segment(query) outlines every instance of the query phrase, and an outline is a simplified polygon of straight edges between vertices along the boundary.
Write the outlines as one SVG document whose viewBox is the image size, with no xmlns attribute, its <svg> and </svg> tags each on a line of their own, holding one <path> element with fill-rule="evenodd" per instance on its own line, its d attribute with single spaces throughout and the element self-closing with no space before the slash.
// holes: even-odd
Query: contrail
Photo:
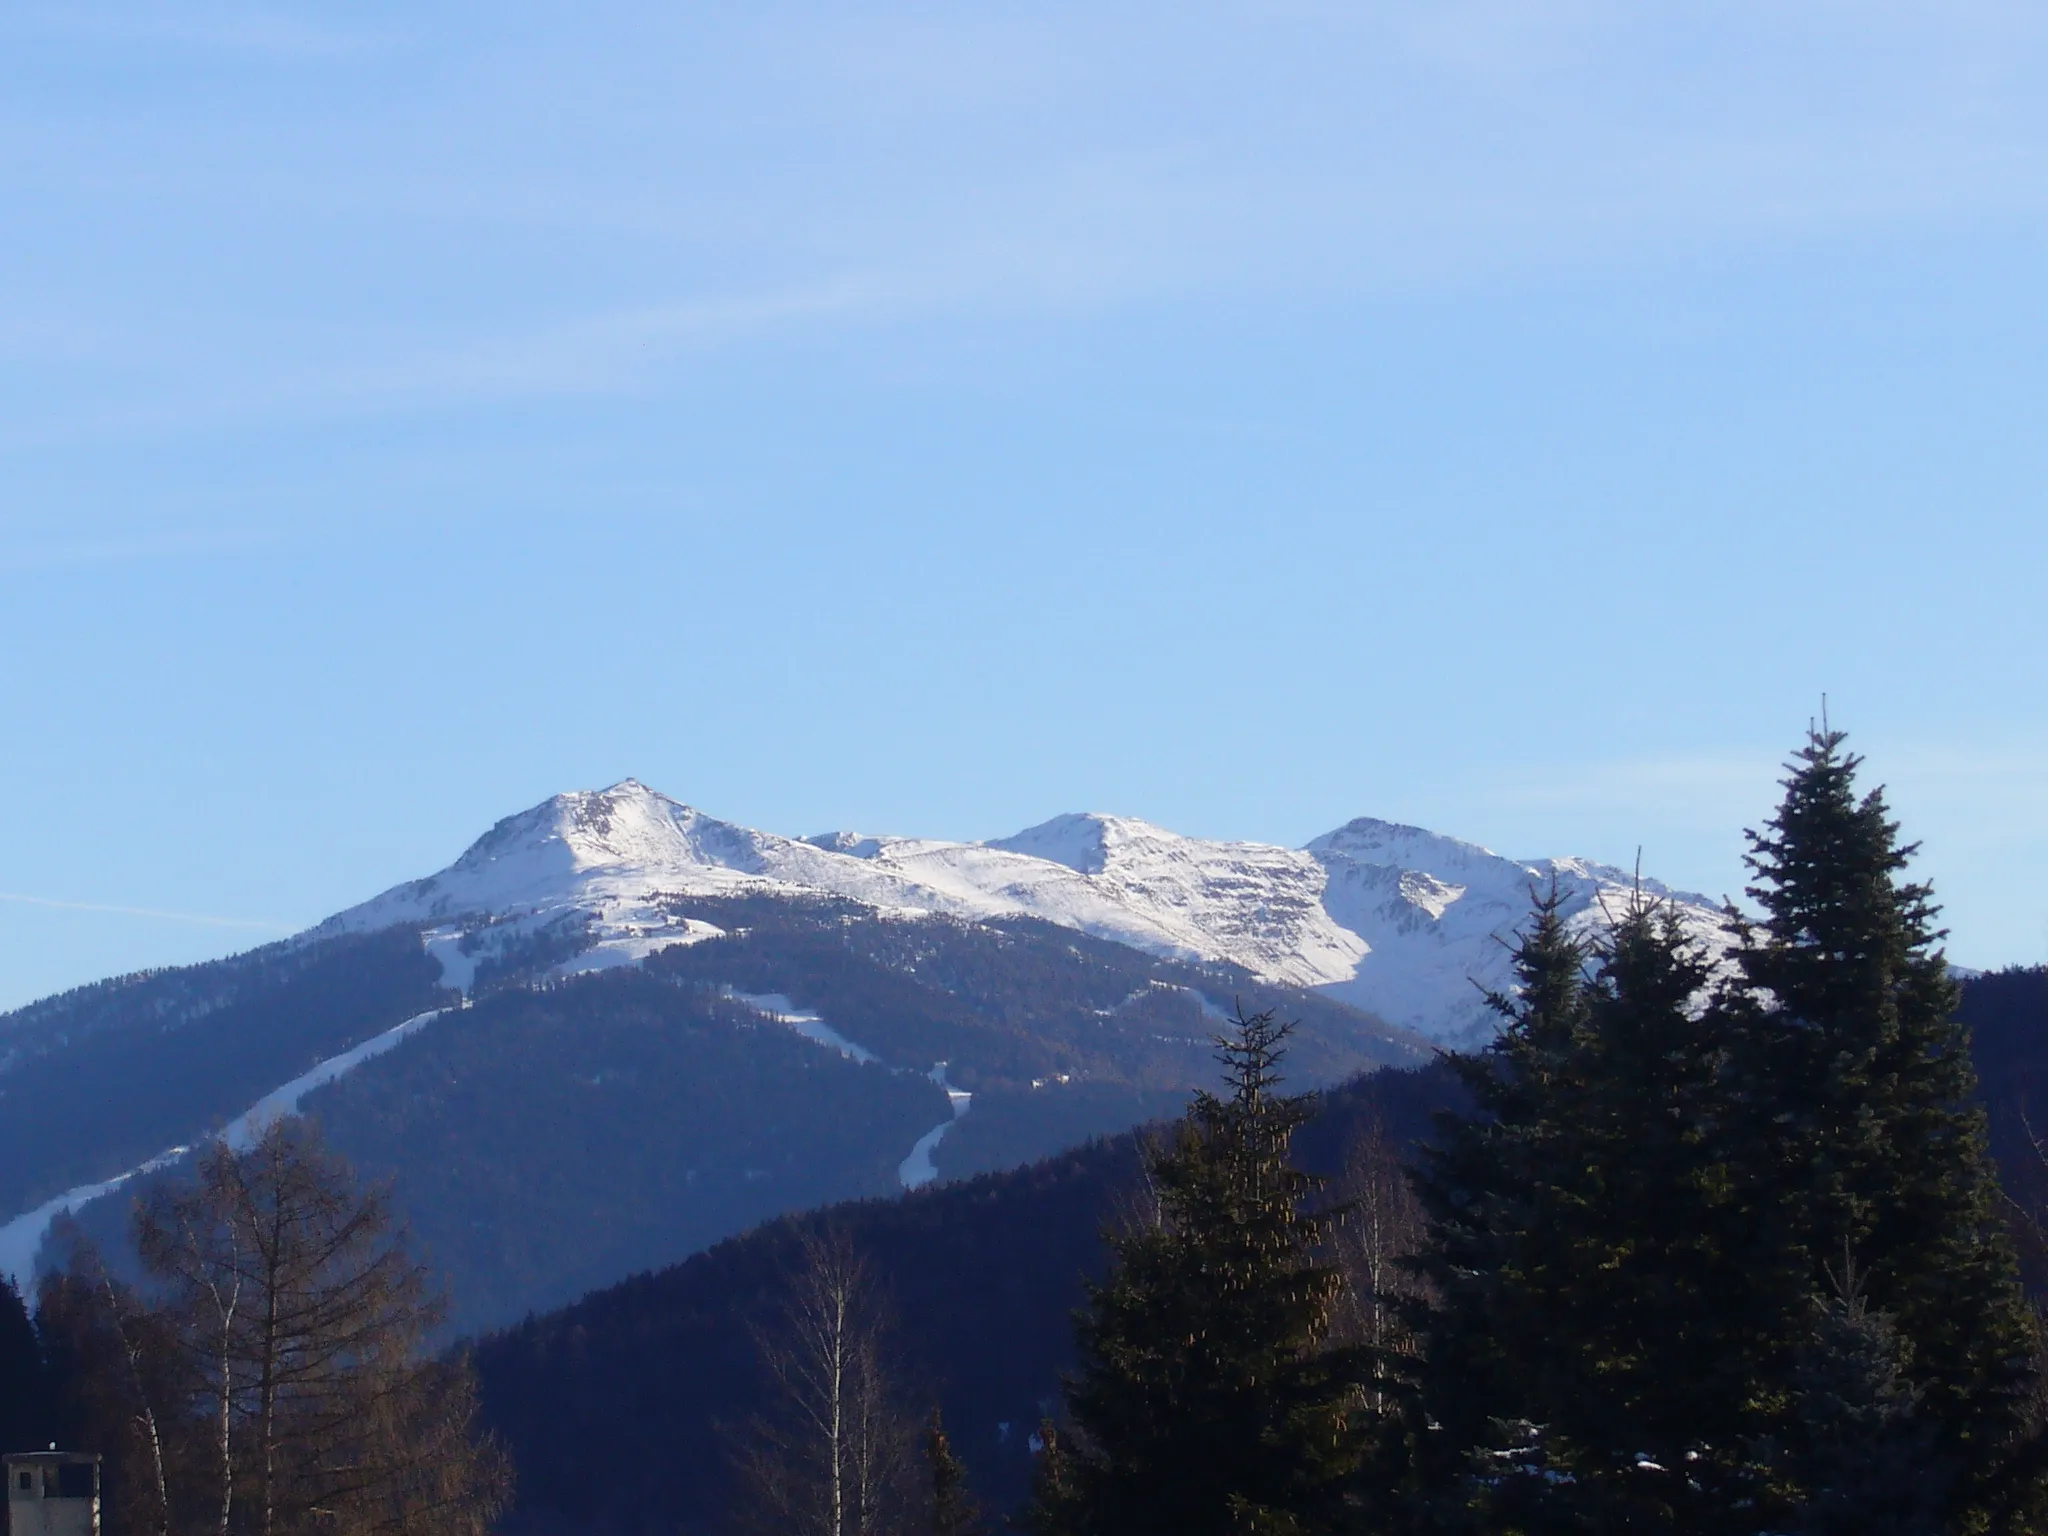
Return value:
<svg viewBox="0 0 2048 1536">
<path fill-rule="evenodd" d="M 121 905 L 62 900 L 18 893 L 0 892 L 0 900 L 57 909 L 146 917 L 223 927 L 268 930 L 282 932 L 296 931 L 294 925 L 270 920 L 248 919 Z"/>
</svg>

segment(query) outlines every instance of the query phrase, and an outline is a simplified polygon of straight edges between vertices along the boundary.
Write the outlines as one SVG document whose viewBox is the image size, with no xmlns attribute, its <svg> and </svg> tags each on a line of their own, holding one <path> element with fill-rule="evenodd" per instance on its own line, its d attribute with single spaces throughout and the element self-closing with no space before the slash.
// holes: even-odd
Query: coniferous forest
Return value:
<svg viewBox="0 0 2048 1536">
<path fill-rule="evenodd" d="M 1502 1027 L 1486 1048 L 1307 1095 L 1288 1088 L 1289 1018 L 1243 1008 L 1218 1038 L 1217 1080 L 1174 1122 L 1089 1144 L 1028 1168 L 781 1220 L 430 1362 L 415 1349 L 433 1306 L 378 1214 L 313 1143 L 267 1146 L 268 1165 L 216 1155 L 196 1191 L 160 1192 L 136 1220 L 142 1283 L 114 1280 L 88 1251 L 42 1285 L 35 1312 L 0 1294 L 0 1408 L 9 1440 L 95 1426 L 115 1452 L 109 1536 L 196 1526 L 307 1532 L 333 1523 L 474 1529 L 493 1515 L 517 1531 L 755 1531 L 1139 1536 L 1143 1533 L 1725 1533 L 1729 1536 L 2032 1532 L 2048 1529 L 2048 1398 L 2036 1301 L 2048 1276 L 2048 1168 L 2033 1128 L 2048 1074 L 2048 971 L 1952 977 L 1932 891 L 1911 877 L 1913 851 L 1839 731 L 1815 730 L 1793 758 L 1777 810 L 1750 838 L 1748 901 L 1727 911 L 1731 945 L 1715 952 L 1645 893 L 1588 929 L 1540 887 L 1513 942 L 1517 985 L 1489 998 Z M 432 1425 L 445 1468 L 407 1462 L 387 1434 L 353 1447 L 317 1414 L 296 1429 L 232 1379 L 244 1344 L 212 1345 L 241 1209 L 271 1213 L 294 1197 L 362 1230 L 353 1261 L 362 1309 L 392 1330 L 349 1378 L 320 1379 L 345 1421 Z M 322 1501 L 336 1454 L 378 1471 L 366 1493 Z M 235 1480 L 250 1504 L 229 1515 L 219 1496 Z M 261 1470 L 281 1447 L 291 1476 Z"/>
<path fill-rule="evenodd" d="M 1251 1014 L 1222 1040 L 1223 1078 L 1177 1125 L 1006 1176 L 784 1224 L 485 1343 L 479 1355 L 486 1407 L 532 1477 L 575 1464 L 538 1447 L 552 1404 L 596 1405 L 629 1389 L 695 1471 L 683 1485 L 651 1477 L 594 1522 L 635 1529 L 656 1509 L 716 1524 L 750 1507 L 750 1485 L 725 1473 L 716 1410 L 671 1377 L 716 1360 L 718 1402 L 776 1406 L 778 1392 L 728 1334 L 741 1296 L 771 1320 L 805 1237 L 837 1229 L 868 1260 L 871 1294 L 895 1300 L 905 1446 L 919 1406 L 941 1401 L 954 1448 L 988 1501 L 1036 1532 L 1953 1532 L 2041 1530 L 2045 1472 L 2038 1331 L 2021 1264 L 2039 1281 L 2041 1170 L 2028 1112 L 2048 1063 L 2048 973 L 2001 972 L 1959 988 L 1946 969 L 1932 893 L 1909 878 L 1910 847 L 1838 733 L 1817 732 L 1794 758 L 1777 813 L 1752 837 L 1752 880 L 1725 956 L 1706 954 L 1656 901 L 1640 898 L 1593 933 L 1562 922 L 1553 893 L 1537 889 L 1516 944 L 1518 987 L 1492 999 L 1503 1029 L 1488 1049 L 1310 1097 L 1285 1091 L 1285 1021 Z M 599 1411 L 589 1434 L 652 1450 L 626 1416 Z M 902 1529 L 938 1528 L 929 1490 L 897 1506 Z M 530 1484 L 530 1517 L 547 1524 L 565 1504 Z"/>
</svg>

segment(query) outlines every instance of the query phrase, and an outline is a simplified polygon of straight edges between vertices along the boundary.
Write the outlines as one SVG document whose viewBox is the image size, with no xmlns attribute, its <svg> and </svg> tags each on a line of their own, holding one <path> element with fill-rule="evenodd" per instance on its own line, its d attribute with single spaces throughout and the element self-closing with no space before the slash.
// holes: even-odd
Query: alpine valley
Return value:
<svg viewBox="0 0 2048 1536">
<path fill-rule="evenodd" d="M 456 1330 L 488 1329 L 687 1256 L 783 1213 L 1009 1168 L 1170 1114 L 1213 1075 L 1211 1033 L 1232 1008 L 1275 1008 L 1300 1021 L 1289 1062 L 1297 1086 L 1324 1086 L 1486 1038 L 1486 991 L 1508 985 L 1507 938 L 1554 880 L 1575 923 L 1593 927 L 1631 897 L 1633 876 L 1576 858 L 1520 862 L 1423 830 L 1360 818 L 1295 849 L 1187 838 L 1127 817 L 1072 814 L 985 844 L 837 833 L 794 839 L 722 822 L 629 780 L 604 791 L 567 793 L 499 823 L 441 873 L 396 887 L 289 940 L 225 960 L 103 981 L 0 1016 L 0 1271 L 27 1279 L 60 1217 L 107 1236 L 125 1220 L 128 1192 L 211 1133 L 239 1141 L 276 1114 L 308 1113 L 365 1174 L 390 1179 L 417 1242 L 451 1281 Z M 1643 881 L 1710 944 L 1720 935 L 1716 904 Z"/>
</svg>

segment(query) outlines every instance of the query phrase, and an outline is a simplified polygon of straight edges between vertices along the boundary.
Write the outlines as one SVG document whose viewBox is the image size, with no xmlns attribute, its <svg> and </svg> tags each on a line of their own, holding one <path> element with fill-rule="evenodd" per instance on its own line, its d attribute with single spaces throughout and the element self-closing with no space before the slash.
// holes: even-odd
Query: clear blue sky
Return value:
<svg viewBox="0 0 2048 1536">
<path fill-rule="evenodd" d="M 0 9 L 0 1000 L 253 943 L 441 865 L 493 820 L 560 789 L 637 776 L 715 813 L 769 828 L 997 836 L 1066 809 L 1117 810 L 1193 833 L 1296 842 L 1360 813 L 1414 821 L 1521 855 L 1582 851 L 1718 894 L 1740 884 L 1740 840 L 1823 692 L 1891 788 L 1970 964 L 2048 959 L 2048 430 L 2048 10 L 1987 0 L 1062 4 L 137 5 L 72 0 Z"/>
</svg>

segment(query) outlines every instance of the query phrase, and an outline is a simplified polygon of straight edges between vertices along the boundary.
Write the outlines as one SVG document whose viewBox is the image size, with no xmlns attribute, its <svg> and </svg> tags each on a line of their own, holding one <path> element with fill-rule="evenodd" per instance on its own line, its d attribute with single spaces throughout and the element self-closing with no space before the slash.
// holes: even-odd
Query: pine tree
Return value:
<svg viewBox="0 0 2048 1536">
<path fill-rule="evenodd" d="M 1115 1265 L 1076 1322 L 1083 1367 L 1066 1392 L 1073 1434 L 1048 1441 L 1030 1521 L 1045 1536 L 1148 1536 L 1152 1533 L 1318 1532 L 1335 1529 L 1368 1443 L 1361 1387 L 1368 1370 L 1360 1352 L 1325 1347 L 1341 1277 L 1318 1256 L 1325 1220 L 1306 1209 L 1320 1182 L 1291 1165 L 1290 1139 L 1309 1113 L 1304 1099 L 1276 1094 L 1287 1027 L 1270 1012 L 1240 1015 L 1220 1042 L 1229 1096 L 1199 1093 L 1174 1139 L 1148 1163 L 1160 1206 L 1156 1226 L 1111 1236 Z"/>
<path fill-rule="evenodd" d="M 1815 729 L 1789 769 L 1782 805 L 1762 833 L 1751 833 L 1752 896 L 1764 921 L 1742 927 L 1737 957 L 1754 999 L 1739 1070 L 1754 1127 L 1748 1169 L 1760 1273 L 1789 1268 L 1792 1277 L 1760 1324 L 1783 1350 L 1797 1352 L 1810 1330 L 1812 1298 L 1830 1295 L 1829 1268 L 1848 1256 L 1865 1279 L 1869 1308 L 1895 1325 L 1937 1446 L 1956 1468 L 1956 1517 L 1983 1501 L 2025 1418 L 2035 1337 L 2002 1221 L 1965 1028 L 1955 1020 L 1958 991 L 1947 971 L 1930 886 L 1900 878 L 1916 846 L 1901 846 L 1880 789 L 1859 797 L 1854 783 L 1861 760 L 1843 750 L 1843 732 Z"/>
<path fill-rule="evenodd" d="M 1680 1528 L 1698 1529 L 1732 1516 L 1749 1492 L 1750 1354 L 1742 1341 L 1748 1276 L 1734 1254 L 1726 1020 L 1706 999 L 1710 969 L 1672 911 L 1637 894 L 1602 944 L 1576 1068 L 1577 1103 L 1567 1100 L 1552 1198 L 1553 1244 L 1566 1252 L 1550 1322 L 1577 1345 L 1551 1372 L 1546 1417 L 1582 1454 L 1588 1475 L 1626 1482 L 1632 1501 L 1660 1509 Z"/>
<path fill-rule="evenodd" d="M 1048 1536 L 1089 1530 L 1088 1512 L 1074 1483 L 1074 1460 L 1066 1439 L 1049 1418 L 1040 1422 L 1033 1448 L 1037 1458 L 1033 1471 L 1031 1499 L 1018 1523 L 1020 1528 Z"/>
<path fill-rule="evenodd" d="M 1798 1484 L 1812 1491 L 1795 1518 L 1801 1536 L 1936 1536 L 1947 1492 L 1929 1424 L 1919 1412 L 1923 1395 L 1906 1377 L 1908 1351 L 1889 1317 L 1869 1309 L 1853 1264 L 1845 1264 L 1834 1296 L 1818 1308 L 1811 1334 L 1798 1352 L 1794 1377 L 1803 1464 L 1791 1470 Z"/>
<path fill-rule="evenodd" d="M 932 1500 L 931 1536 L 982 1536 L 985 1526 L 981 1511 L 968 1489 L 966 1468 L 952 1448 L 939 1411 L 934 1410 L 926 1432 L 924 1446 L 929 1475 Z"/>
<path fill-rule="evenodd" d="M 1435 1238 L 1427 1268 L 1441 1302 L 1428 1319 L 1424 1391 L 1440 1452 L 1433 1473 L 1439 1483 L 1462 1472 L 1465 1496 L 1489 1525 L 1514 1529 L 1742 1530 L 1756 1477 L 1743 1448 L 1751 1430 L 1746 1353 L 1736 1326 L 1745 1278 L 1733 1256 L 1723 1019 L 1704 999 L 1709 970 L 1670 909 L 1637 895 L 1594 951 L 1569 934 L 1554 887 L 1515 952 L 1520 997 L 1494 999 L 1507 1024 L 1495 1045 L 1462 1064 L 1478 1113 L 1450 1118 L 1419 1179 Z"/>
<path fill-rule="evenodd" d="M 1416 1436 L 1422 1483 L 1438 1491 L 1459 1484 L 1470 1470 L 1469 1452 L 1492 1452 L 1489 1469 L 1520 1466 L 1537 1395 L 1524 1350 L 1533 1342 L 1529 1288 L 1520 1280 L 1542 1266 L 1528 1248 L 1546 1231 L 1540 1216 L 1553 1103 L 1583 1096 L 1570 1078 L 1587 1014 L 1585 945 L 1569 930 L 1556 883 L 1537 897 L 1531 924 L 1512 950 L 1517 991 L 1488 996 L 1503 1021 L 1502 1033 L 1484 1050 L 1450 1058 L 1472 1099 L 1471 1112 L 1440 1115 L 1434 1144 L 1423 1148 L 1415 1184 L 1428 1221 L 1429 1243 L 1419 1266 L 1433 1299 L 1414 1309 L 1412 1323 L 1425 1340 L 1420 1389 L 1429 1430 Z"/>
<path fill-rule="evenodd" d="M 10 1277 L 0 1275 L 0 1451 L 21 1451 L 39 1448 L 46 1440 L 47 1400 L 42 1354 L 23 1299 Z"/>
</svg>

